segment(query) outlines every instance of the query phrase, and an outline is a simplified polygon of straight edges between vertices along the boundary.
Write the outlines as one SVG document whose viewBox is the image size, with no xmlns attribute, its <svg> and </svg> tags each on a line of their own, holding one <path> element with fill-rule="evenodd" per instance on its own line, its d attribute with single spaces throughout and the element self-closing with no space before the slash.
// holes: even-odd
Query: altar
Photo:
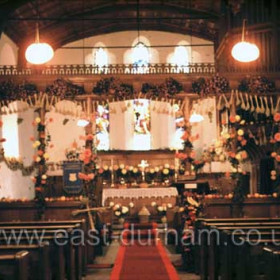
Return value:
<svg viewBox="0 0 280 280">
<path fill-rule="evenodd" d="M 170 204 L 175 207 L 178 194 L 178 190 L 174 187 L 160 187 L 158 188 L 138 188 L 116 189 L 111 188 L 109 189 L 103 189 L 102 198 L 102 206 L 109 206 L 110 202 L 113 202 L 114 204 L 129 205 L 130 202 L 133 202 L 135 211 L 139 209 L 144 205 L 149 208 L 154 201 L 158 205 L 166 204 Z"/>
</svg>

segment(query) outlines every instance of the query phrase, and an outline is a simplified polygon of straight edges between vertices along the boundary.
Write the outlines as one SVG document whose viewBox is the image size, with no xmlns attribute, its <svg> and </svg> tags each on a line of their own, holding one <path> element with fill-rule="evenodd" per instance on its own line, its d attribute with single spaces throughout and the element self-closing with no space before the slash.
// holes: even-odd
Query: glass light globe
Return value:
<svg viewBox="0 0 280 280">
<path fill-rule="evenodd" d="M 47 62 L 53 58 L 54 52 L 52 48 L 49 44 L 45 43 L 33 43 L 26 49 L 25 56 L 28 62 L 39 65 Z"/>
<path fill-rule="evenodd" d="M 258 58 L 260 53 L 258 47 L 254 44 L 244 41 L 243 41 L 234 45 L 234 46 L 232 49 L 231 53 L 234 59 L 241 62 L 251 62 L 257 59 Z"/>
</svg>

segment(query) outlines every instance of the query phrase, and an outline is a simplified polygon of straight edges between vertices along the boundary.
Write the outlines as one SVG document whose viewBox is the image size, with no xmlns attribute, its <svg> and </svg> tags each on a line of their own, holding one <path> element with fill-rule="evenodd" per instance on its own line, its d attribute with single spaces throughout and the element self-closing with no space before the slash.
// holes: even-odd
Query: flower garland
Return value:
<svg viewBox="0 0 280 280">
<path fill-rule="evenodd" d="M 172 78 L 167 78 L 164 82 L 164 83 L 158 85 L 147 83 L 142 84 L 141 92 L 146 95 L 148 95 L 151 97 L 158 97 L 173 96 L 179 93 L 183 90 L 183 87 L 181 83 L 176 80 Z"/>
<path fill-rule="evenodd" d="M 99 80 L 93 88 L 92 91 L 94 94 L 101 95 L 107 95 L 111 93 L 116 97 L 124 98 L 133 96 L 134 90 L 134 89 L 132 85 L 121 82 L 119 79 L 112 77 L 108 78 L 106 78 Z"/>
<path fill-rule="evenodd" d="M 6 100 L 16 100 L 25 99 L 29 96 L 31 96 L 38 92 L 36 85 L 33 84 L 28 82 L 24 81 L 20 84 L 16 84 L 12 81 L 11 80 L 9 81 L 5 81 L 0 83 L 0 99 L 1 101 Z"/>
<path fill-rule="evenodd" d="M 41 218 L 44 213 L 46 204 L 45 197 L 45 192 L 47 181 L 47 167 L 46 162 L 49 158 L 49 156 L 46 152 L 46 145 L 49 143 L 46 141 L 45 128 L 47 121 L 51 122 L 54 120 L 50 119 L 45 122 L 38 116 L 33 123 L 34 126 L 37 126 L 38 138 L 35 142 L 33 137 L 31 137 L 30 140 L 33 141 L 33 147 L 37 149 L 37 153 L 34 157 L 34 161 L 36 165 L 35 165 L 38 170 L 36 176 L 32 177 L 32 179 L 35 185 L 35 200 L 38 211 L 39 218 Z"/>
<path fill-rule="evenodd" d="M 192 90 L 194 93 L 201 94 L 206 94 L 204 95 L 212 94 L 227 93 L 230 89 L 229 82 L 227 78 L 223 77 L 218 74 L 216 74 L 209 79 L 201 78 L 199 78 L 192 83 Z"/>
<path fill-rule="evenodd" d="M 45 90 L 46 93 L 50 96 L 57 96 L 63 99 L 64 98 L 73 98 L 77 95 L 80 95 L 85 94 L 85 91 L 83 86 L 76 85 L 71 82 L 71 81 L 60 78 L 60 79 L 55 80 L 52 84 L 47 86 Z"/>
<path fill-rule="evenodd" d="M 241 80 L 239 86 L 238 85 L 238 90 L 242 92 L 253 93 L 261 94 L 271 92 L 275 92 L 276 88 L 275 87 L 275 82 L 271 80 L 266 77 L 262 76 L 247 76 Z"/>
<path fill-rule="evenodd" d="M 197 160 L 195 159 L 196 155 L 195 151 L 193 150 L 193 146 L 192 142 L 198 139 L 199 139 L 199 135 L 191 136 L 191 127 L 189 124 L 185 125 L 185 132 L 182 137 L 183 142 L 184 146 L 184 151 L 175 153 L 175 157 L 180 160 L 179 172 L 180 174 L 191 175 L 195 175 L 198 170 L 202 168 L 205 164 L 205 162 L 203 159 Z"/>
</svg>

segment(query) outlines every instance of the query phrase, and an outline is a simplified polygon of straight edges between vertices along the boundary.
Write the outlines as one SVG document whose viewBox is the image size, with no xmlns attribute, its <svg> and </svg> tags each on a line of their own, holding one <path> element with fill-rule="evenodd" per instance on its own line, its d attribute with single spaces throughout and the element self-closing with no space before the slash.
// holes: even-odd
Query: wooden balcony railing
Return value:
<svg viewBox="0 0 280 280">
<path fill-rule="evenodd" d="M 20 76 L 43 75 L 47 76 L 50 75 L 99 75 L 140 75 L 163 74 L 180 74 L 211 75 L 216 72 L 215 63 L 196 63 L 194 64 L 190 64 L 187 66 L 180 67 L 176 65 L 172 64 L 150 64 L 146 66 L 141 67 L 130 64 L 120 64 L 110 65 L 106 67 L 101 68 L 93 65 L 50 65 L 42 67 L 19 68 L 18 66 L 14 66 L 0 65 L 0 76 Z"/>
</svg>

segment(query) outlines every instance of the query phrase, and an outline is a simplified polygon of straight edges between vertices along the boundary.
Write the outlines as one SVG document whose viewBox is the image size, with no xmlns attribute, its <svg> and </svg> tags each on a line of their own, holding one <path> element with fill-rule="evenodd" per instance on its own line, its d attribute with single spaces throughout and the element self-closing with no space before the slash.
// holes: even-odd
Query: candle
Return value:
<svg viewBox="0 0 280 280">
<path fill-rule="evenodd" d="M 115 186 L 114 185 L 114 169 L 113 165 L 114 163 L 113 159 L 111 159 L 111 187 Z"/>
</svg>

